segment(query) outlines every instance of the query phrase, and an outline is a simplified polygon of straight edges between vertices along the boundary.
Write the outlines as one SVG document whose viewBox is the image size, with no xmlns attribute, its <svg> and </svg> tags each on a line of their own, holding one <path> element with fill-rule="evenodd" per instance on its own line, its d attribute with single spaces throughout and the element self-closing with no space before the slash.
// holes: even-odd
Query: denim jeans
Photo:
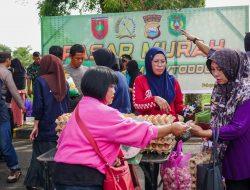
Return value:
<svg viewBox="0 0 250 190">
<path fill-rule="evenodd" d="M 10 122 L 4 122 L 0 124 L 0 150 L 4 156 L 5 158 L 5 160 L 9 169 L 17 169 L 19 168 L 18 164 L 18 160 L 17 157 L 16 152 L 12 143 L 11 127 Z"/>
<path fill-rule="evenodd" d="M 55 184 L 56 190 L 102 190 L 102 187 L 100 186 L 72 186 L 60 184 Z"/>
</svg>

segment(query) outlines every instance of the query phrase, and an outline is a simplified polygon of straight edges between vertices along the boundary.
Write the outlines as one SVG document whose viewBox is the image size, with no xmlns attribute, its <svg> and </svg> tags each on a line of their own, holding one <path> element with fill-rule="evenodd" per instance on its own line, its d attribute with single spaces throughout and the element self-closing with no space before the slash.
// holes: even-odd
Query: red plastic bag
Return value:
<svg viewBox="0 0 250 190">
<path fill-rule="evenodd" d="M 163 190 L 188 190 L 191 188 L 191 184 L 192 180 L 191 179 L 191 175 L 188 166 L 188 162 L 191 157 L 191 154 L 183 154 L 182 151 L 182 146 L 183 142 L 179 141 L 177 145 L 177 151 L 173 151 L 170 155 L 169 160 L 161 165 L 160 171 L 163 182 Z"/>
</svg>

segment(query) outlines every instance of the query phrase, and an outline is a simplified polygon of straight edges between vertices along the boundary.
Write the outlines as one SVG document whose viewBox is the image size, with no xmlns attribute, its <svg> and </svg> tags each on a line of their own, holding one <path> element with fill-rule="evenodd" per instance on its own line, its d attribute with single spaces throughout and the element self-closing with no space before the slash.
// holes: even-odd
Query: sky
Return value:
<svg viewBox="0 0 250 190">
<path fill-rule="evenodd" d="M 28 45 L 33 49 L 30 51 L 41 51 L 41 37 L 40 24 L 37 7 L 37 0 L 0 0 L 0 44 L 8 45 L 7 46 L 14 50 L 18 47 L 27 47 Z M 206 7 L 216 7 L 246 5 L 250 5 L 250 0 L 206 0 Z"/>
</svg>

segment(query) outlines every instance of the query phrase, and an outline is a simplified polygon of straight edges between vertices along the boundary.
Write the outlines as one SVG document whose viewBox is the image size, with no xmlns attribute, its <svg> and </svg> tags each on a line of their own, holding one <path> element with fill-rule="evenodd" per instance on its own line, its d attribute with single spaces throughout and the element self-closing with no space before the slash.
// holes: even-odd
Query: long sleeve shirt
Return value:
<svg viewBox="0 0 250 190">
<path fill-rule="evenodd" d="M 136 147 L 144 147 L 152 141 L 150 140 L 157 138 L 158 135 L 158 131 L 157 127 L 147 122 L 137 122 L 130 118 L 124 118 L 120 112 L 115 109 L 104 104 L 100 101 L 91 97 L 84 96 L 78 105 L 80 116 L 79 116 L 82 120 L 92 136 L 95 140 L 100 151 L 107 160 L 109 164 L 113 164 L 119 152 L 121 144 Z M 54 158 L 56 162 L 71 164 L 78 164 L 97 169 L 102 173 L 105 173 L 105 164 L 97 154 L 80 129 L 79 123 L 76 119 L 74 110 L 70 119 L 63 130 L 58 142 L 58 149 Z"/>
<path fill-rule="evenodd" d="M 56 101 L 46 81 L 46 80 L 41 77 L 38 77 L 35 82 L 34 85 L 34 91 L 33 108 L 32 116 L 35 117 L 35 120 L 39 120 L 39 122 L 38 126 L 39 130 L 38 135 L 36 139 L 38 141 L 56 141 L 58 137 L 57 136 L 55 131 L 56 125 L 55 120 L 61 115 L 68 112 L 68 93 L 65 97 L 61 102 Z"/>
<path fill-rule="evenodd" d="M 233 180 L 241 180 L 250 178 L 250 153 L 249 149 L 250 143 L 250 114 L 248 114 L 250 107 L 250 99 L 241 105 L 237 107 L 232 120 L 229 124 L 221 127 L 219 133 L 219 140 L 225 141 L 229 141 L 229 144 L 225 153 L 223 161 L 223 174 L 226 179 Z M 214 133 L 217 131 L 215 130 L 212 132 Z"/>
<path fill-rule="evenodd" d="M 131 105 L 130 100 L 129 87 L 126 80 L 125 76 L 120 72 L 119 71 L 115 71 L 116 76 L 117 74 L 118 79 L 118 83 L 115 87 L 115 94 L 114 99 L 111 105 L 110 106 L 118 110 L 122 113 L 130 113 L 131 111 Z"/>
<path fill-rule="evenodd" d="M 147 79 L 144 74 L 136 78 L 134 83 L 133 92 L 133 104 L 135 108 L 136 111 L 143 115 L 150 114 L 154 115 L 161 114 L 165 114 L 165 112 L 160 110 L 158 106 L 155 102 L 155 96 L 152 96 L 152 95 Z M 171 110 L 170 114 L 171 114 L 175 116 L 178 114 L 182 115 L 183 113 L 184 106 L 183 99 L 183 95 L 181 91 L 180 86 L 177 80 L 175 80 L 175 96 L 174 100 L 170 103 Z"/>
</svg>

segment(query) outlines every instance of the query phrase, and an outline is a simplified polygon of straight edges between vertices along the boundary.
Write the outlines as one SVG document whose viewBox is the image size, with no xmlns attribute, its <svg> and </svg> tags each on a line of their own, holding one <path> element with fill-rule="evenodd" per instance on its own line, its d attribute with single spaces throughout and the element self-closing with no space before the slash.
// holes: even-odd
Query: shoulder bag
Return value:
<svg viewBox="0 0 250 190">
<path fill-rule="evenodd" d="M 79 126 L 81 130 L 90 143 L 93 147 L 96 152 L 100 157 L 106 165 L 106 171 L 105 178 L 103 186 L 103 190 L 134 190 L 133 181 L 132 181 L 130 172 L 128 164 L 126 160 L 121 157 L 119 157 L 121 162 L 121 165 L 117 167 L 112 166 L 111 164 L 107 162 L 105 158 L 100 151 L 98 147 L 96 142 L 86 127 L 84 123 L 81 119 L 79 115 L 79 106 L 77 106 L 75 114 L 77 122 L 79 123 Z M 120 150 L 120 156 L 122 156 L 122 152 Z"/>
<path fill-rule="evenodd" d="M 217 144 L 219 136 L 219 128 L 216 128 L 216 133 L 213 134 L 213 142 L 212 153 L 210 161 L 210 163 L 206 164 L 201 164 L 197 165 L 197 190 L 224 190 L 223 182 L 222 177 L 222 164 L 219 160 L 218 155 L 218 148 Z"/>
</svg>

